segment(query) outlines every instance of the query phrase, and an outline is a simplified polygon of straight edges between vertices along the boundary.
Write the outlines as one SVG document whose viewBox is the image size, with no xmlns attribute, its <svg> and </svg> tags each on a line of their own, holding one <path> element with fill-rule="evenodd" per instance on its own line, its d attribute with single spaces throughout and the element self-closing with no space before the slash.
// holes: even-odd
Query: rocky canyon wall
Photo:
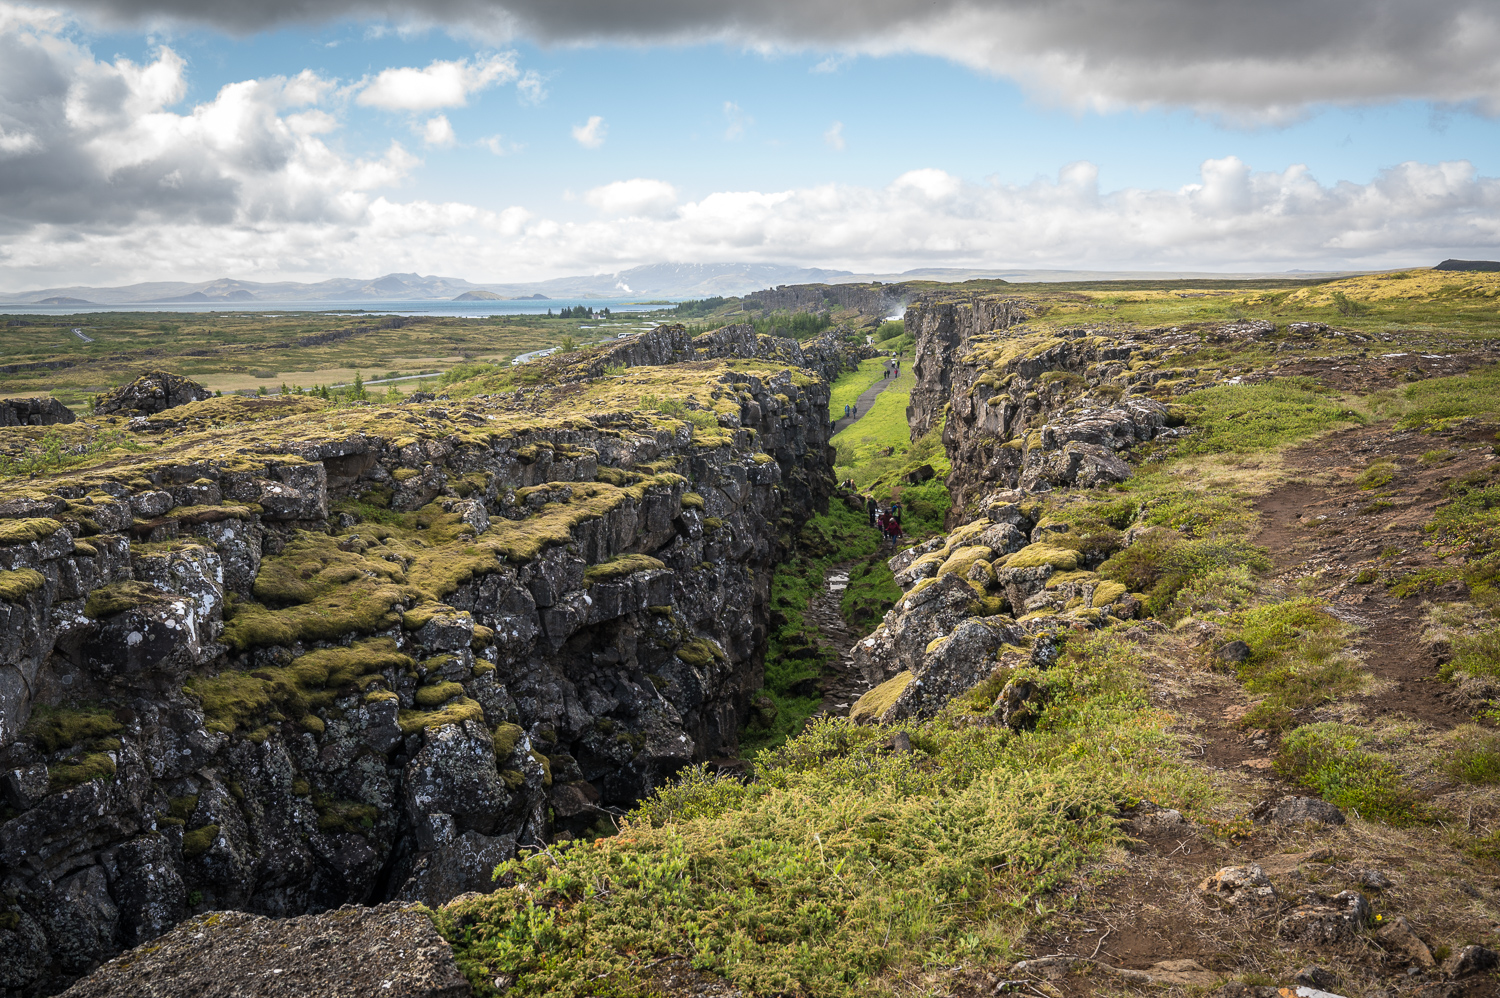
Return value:
<svg viewBox="0 0 1500 998">
<path fill-rule="evenodd" d="M 128 419 L 144 450 L 79 470 L 0 486 L 0 990 L 45 994 L 196 911 L 232 908 L 277 917 L 393 898 L 434 902 L 489 885 L 489 870 L 519 846 L 583 831 L 640 798 L 687 763 L 733 754 L 752 692 L 760 687 L 770 581 L 783 541 L 831 491 L 827 382 L 803 365 L 837 371 L 837 359 L 741 328 L 689 341 L 680 329 L 661 329 L 618 347 L 604 365 L 561 365 L 537 387 L 395 405 L 336 405 L 309 398 L 208 399 Z"/>
</svg>

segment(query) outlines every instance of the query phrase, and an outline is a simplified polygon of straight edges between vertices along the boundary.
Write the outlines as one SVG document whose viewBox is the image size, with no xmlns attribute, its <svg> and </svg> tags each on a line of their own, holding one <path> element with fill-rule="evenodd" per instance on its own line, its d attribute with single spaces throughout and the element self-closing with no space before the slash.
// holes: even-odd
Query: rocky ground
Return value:
<svg viewBox="0 0 1500 998">
<path fill-rule="evenodd" d="M 434 915 L 474 993 L 1219 995 L 1474 996 L 1500 993 L 1500 776 L 1493 581 L 1499 416 L 1491 343 L 1297 321 L 1244 320 L 1157 326 L 1045 319 L 1046 308 L 1027 296 L 945 292 L 912 301 L 906 326 L 918 336 L 910 422 L 914 439 L 941 426 L 955 502 L 946 531 L 890 559 L 902 596 L 869 634 L 847 624 L 838 607 L 850 565 L 835 561 L 806 614 L 838 666 L 822 680 L 824 721 L 756 762 L 695 771 L 648 799 L 622 833 L 599 838 L 553 823 L 555 845 L 507 866 L 496 893 L 461 897 Z M 708 381 L 673 396 L 719 414 L 679 444 L 659 444 L 692 484 L 658 482 L 686 523 L 731 518 L 737 466 L 752 486 L 761 446 L 779 477 L 734 535 L 791 507 L 813 508 L 827 431 L 790 414 L 782 395 L 816 419 L 818 388 L 784 377 L 720 407 Z M 558 813 L 559 787 L 588 783 L 607 804 L 636 793 L 582 771 L 588 737 L 562 738 L 570 696 L 547 735 L 524 672 L 462 647 L 503 626 L 486 594 L 447 606 L 473 623 L 446 653 L 493 663 L 521 721 L 483 715 L 427 727 L 423 743 L 490 738 L 487 774 L 514 724 L 552 776 L 541 797 Z M 585 573 L 632 554 L 622 578 L 674 571 L 672 602 L 691 624 L 671 648 L 712 640 L 733 663 L 753 660 L 713 618 L 762 600 L 758 588 L 735 589 L 697 614 L 687 565 L 739 557 L 759 580 L 779 555 L 766 536 L 740 554 L 698 546 L 673 561 L 674 540 L 598 549 Z M 443 869 L 483 868 L 492 836 L 450 807 L 425 806 L 424 781 L 407 776 L 418 863 L 449 847 Z M 595 404 L 621 357 L 597 360 L 584 382 L 556 378 L 453 411 L 521 418 Z M 73 905 L 116 903 L 144 867 L 126 848 L 68 854 L 107 857 L 46 888 Z M 604 696 L 620 665 L 595 640 L 567 678 Z M 683 721 L 664 727 L 719 755 L 727 746 L 688 728 L 682 680 L 647 678 Z M 760 345 L 723 331 L 697 347 L 787 362 L 794 344 Z M 708 374 L 669 336 L 630 362 Z M 657 598 L 650 589 L 611 597 L 646 637 Z M 14 903 L 13 937 L 62 938 Z M 185 953 L 209 934 L 187 922 L 166 938 Z M 580 691 L 581 709 L 655 739 Z M 88 761 L 70 745 L 48 760 L 59 776 Z M 776 308 L 822 299 L 814 289 L 777 289 Z M 825 374 L 834 350 L 806 349 L 801 364 Z M 416 691 L 393 673 L 384 685 L 414 711 Z M 538 517 L 557 483 L 515 492 L 521 507 L 538 495 Z M 146 858 L 164 873 L 188 863 L 170 850 Z M 645 455 L 607 466 L 663 474 Z M 488 490 L 484 512 L 497 519 L 513 507 Z M 78 987 L 129 971 L 131 953 Z M 581 459 L 554 440 L 552 466 Z M 642 374 L 632 404 L 662 384 Z M 273 931 L 258 922 L 230 922 L 241 934 Z M 187 818 L 188 833 L 229 806 Z M 20 872 L 6 883 L 40 883 L 42 872 Z M 713 469 L 722 499 L 698 486 Z M 414 741 L 402 762 L 422 773 Z M 341 530 L 373 533 L 371 516 Z M 781 508 L 769 502 L 801 474 Z"/>
</svg>

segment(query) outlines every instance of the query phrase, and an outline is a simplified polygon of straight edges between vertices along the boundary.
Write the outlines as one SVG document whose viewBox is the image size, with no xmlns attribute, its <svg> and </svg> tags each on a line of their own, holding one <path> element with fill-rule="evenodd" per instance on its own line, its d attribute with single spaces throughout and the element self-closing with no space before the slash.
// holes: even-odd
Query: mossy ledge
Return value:
<svg viewBox="0 0 1500 998">
<path fill-rule="evenodd" d="M 452 837 L 471 833 L 491 844 L 588 833 L 606 814 L 623 812 L 691 762 L 735 755 L 763 655 L 772 571 L 798 526 L 829 498 L 827 380 L 845 362 L 835 341 L 809 345 L 734 328 L 695 338 L 680 326 L 547 365 L 548 378 L 453 384 L 445 397 L 385 405 L 215 397 L 138 419 L 85 420 L 65 432 L 121 434 L 130 443 L 40 475 L 0 480 L 0 610 L 12 622 L 6 667 L 20 671 L 22 695 L 0 697 L 0 751 L 14 753 L 22 776 L 3 816 L 6 850 L 120 849 L 109 883 L 170 867 L 183 890 L 159 910 L 252 907 L 317 893 L 319 907 L 377 900 L 375 889 L 436 904 L 441 883 L 423 872 Z M 97 801 L 108 798 L 113 830 L 99 827 Z M 138 932 L 128 912 L 118 939 Z"/>
</svg>

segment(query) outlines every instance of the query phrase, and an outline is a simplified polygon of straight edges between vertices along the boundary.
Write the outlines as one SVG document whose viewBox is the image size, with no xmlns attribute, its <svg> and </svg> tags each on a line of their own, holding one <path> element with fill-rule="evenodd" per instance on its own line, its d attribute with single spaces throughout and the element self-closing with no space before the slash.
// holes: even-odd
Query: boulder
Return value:
<svg viewBox="0 0 1500 998">
<path fill-rule="evenodd" d="M 154 414 L 191 402 L 205 400 L 212 397 L 212 392 L 204 386 L 183 377 L 160 371 L 156 371 L 141 376 L 128 384 L 99 395 L 95 402 L 95 412 L 100 415 L 120 414 L 141 416 Z"/>
<path fill-rule="evenodd" d="M 434 908 L 462 894 L 471 892 L 490 893 L 496 888 L 492 872 L 501 863 L 514 857 L 516 850 L 516 838 L 510 835 L 488 836 L 471 830 L 448 840 L 418 859 L 410 876 L 397 894 L 397 901 L 422 903 Z"/>
<path fill-rule="evenodd" d="M 1317 797 L 1287 797 L 1277 801 L 1264 803 L 1252 811 L 1252 817 L 1259 821 L 1283 825 L 1298 825 L 1309 823 L 1340 825 L 1345 822 L 1345 816 L 1337 807 Z"/>
<path fill-rule="evenodd" d="M 110 961 L 64 993 L 69 998 L 101 998 L 130 995 L 170 998 L 238 998 L 248 995 L 273 995 L 283 998 L 364 998 L 371 995 L 399 995 L 405 998 L 463 998 L 473 992 L 454 961 L 450 948 L 423 911 L 394 902 L 371 908 L 349 906 L 315 915 L 277 919 L 234 911 L 215 912 L 191 918 L 151 944 Z"/>
<path fill-rule="evenodd" d="M 1251 864 L 1241 867 L 1228 867 L 1222 868 L 1199 884 L 1199 891 L 1218 895 L 1233 903 L 1257 903 L 1274 901 L 1276 892 L 1264 870 L 1258 864 Z"/>
<path fill-rule="evenodd" d="M 51 398 L 15 398 L 0 400 L 0 426 L 42 426 L 73 423 L 76 419 L 75 414 L 58 400 Z"/>
<path fill-rule="evenodd" d="M 1424 941 L 1420 939 L 1408 919 L 1403 915 L 1397 914 L 1385 920 L 1381 927 L 1375 934 L 1376 940 L 1388 951 L 1393 950 L 1403 954 L 1414 964 L 1423 968 L 1432 968 L 1436 966 L 1436 962 L 1429 948 Z"/>
<path fill-rule="evenodd" d="M 1476 973 L 1493 970 L 1500 965 L 1500 955 L 1481 945 L 1467 945 L 1442 963 L 1442 970 L 1451 977 L 1457 978 Z"/>
<path fill-rule="evenodd" d="M 1364 896 L 1357 891 L 1345 891 L 1327 900 L 1300 905 L 1278 923 L 1277 934 L 1282 940 L 1312 945 L 1334 945 L 1351 941 L 1359 935 L 1371 918 L 1371 908 Z"/>
</svg>

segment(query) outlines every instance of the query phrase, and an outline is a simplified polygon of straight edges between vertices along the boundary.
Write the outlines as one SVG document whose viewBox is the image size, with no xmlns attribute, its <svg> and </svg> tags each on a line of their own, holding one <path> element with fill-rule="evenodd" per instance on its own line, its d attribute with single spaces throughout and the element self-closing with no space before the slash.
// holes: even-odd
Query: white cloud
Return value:
<svg viewBox="0 0 1500 998">
<path fill-rule="evenodd" d="M 667 216 L 675 210 L 677 203 L 677 192 L 673 186 L 663 181 L 639 178 L 617 181 L 588 191 L 583 199 L 609 216 Z"/>
<path fill-rule="evenodd" d="M 582 125 L 574 126 L 571 130 L 572 137 L 581 145 L 590 149 L 598 148 L 604 143 L 607 129 L 602 117 L 597 115 L 589 117 L 586 123 Z"/>
<path fill-rule="evenodd" d="M 1073 108 L 1186 107 L 1256 121 L 1284 120 L 1317 103 L 1358 104 L 1413 99 L 1452 103 L 1474 102 L 1490 114 L 1500 114 L 1500 7 L 1492 0 L 1264 0 L 1252 4 L 1192 0 L 1071 0 L 1049 4 L 1023 0 L 899 0 L 851 4 L 844 0 L 715 0 L 711 2 L 587 0 L 329 0 L 228 4 L 206 0 L 72 0 L 79 8 L 98 11 L 111 21 L 207 23 L 239 32 L 287 23 L 388 16 L 396 26 L 447 24 L 488 37 L 526 37 L 546 43 L 696 43 L 711 39 L 737 46 L 837 57 L 921 53 L 1019 81 L 1036 93 Z"/>
<path fill-rule="evenodd" d="M 728 122 L 724 135 L 725 140 L 734 141 L 743 137 L 746 131 L 754 122 L 754 118 L 744 113 L 738 104 L 727 100 L 723 105 L 723 113 Z"/>
<path fill-rule="evenodd" d="M 453 128 L 446 115 L 440 114 L 426 121 L 422 128 L 423 141 L 427 146 L 444 148 L 453 146 L 456 142 L 456 136 Z"/>
<path fill-rule="evenodd" d="M 844 151 L 846 147 L 846 141 L 843 135 L 843 123 L 835 120 L 830 127 L 823 134 L 823 139 L 828 146 L 836 151 Z"/>
<path fill-rule="evenodd" d="M 469 95 L 491 86 L 510 82 L 520 76 L 513 54 L 504 53 L 477 60 L 472 64 L 466 59 L 451 61 L 435 60 L 425 68 L 402 67 L 385 69 L 360 89 L 356 100 L 358 104 L 387 110 L 420 112 L 449 107 L 466 106 Z"/>
<path fill-rule="evenodd" d="M 503 157 L 520 151 L 524 146 L 519 143 L 507 143 L 502 135 L 498 134 L 479 139 L 479 144 L 486 148 L 495 156 Z"/>
<path fill-rule="evenodd" d="M 535 70 L 530 70 L 521 76 L 516 85 L 519 99 L 523 104 L 538 105 L 544 101 L 547 95 L 543 78 Z"/>
<path fill-rule="evenodd" d="M 667 181 L 637 177 L 595 187 L 580 199 L 595 210 L 581 221 L 542 216 L 526 208 L 400 199 L 394 192 L 421 162 L 397 141 L 375 156 L 351 157 L 328 138 L 339 131 L 344 110 L 334 82 L 312 73 L 235 82 L 188 107 L 184 59 L 165 46 L 143 61 L 98 59 L 72 35 L 67 21 L 0 8 L 0 283 L 11 289 L 73 283 L 107 284 L 156 279 L 318 277 L 411 270 L 488 280 L 518 280 L 572 273 L 613 273 L 632 265 L 664 261 L 784 262 L 882 272 L 921 266 L 1253 270 L 1402 266 L 1500 254 L 1500 179 L 1481 176 L 1470 162 L 1402 163 L 1363 183 L 1316 178 L 1301 164 L 1267 171 L 1230 156 L 1203 162 L 1196 182 L 1177 188 L 1103 189 L 1095 163 L 1067 163 L 1054 177 L 1025 184 L 975 183 L 935 166 L 907 171 L 884 186 L 827 185 L 771 191 L 721 190 L 685 202 Z M 576 130 L 579 141 L 602 142 L 605 122 L 597 115 Z"/>
</svg>

